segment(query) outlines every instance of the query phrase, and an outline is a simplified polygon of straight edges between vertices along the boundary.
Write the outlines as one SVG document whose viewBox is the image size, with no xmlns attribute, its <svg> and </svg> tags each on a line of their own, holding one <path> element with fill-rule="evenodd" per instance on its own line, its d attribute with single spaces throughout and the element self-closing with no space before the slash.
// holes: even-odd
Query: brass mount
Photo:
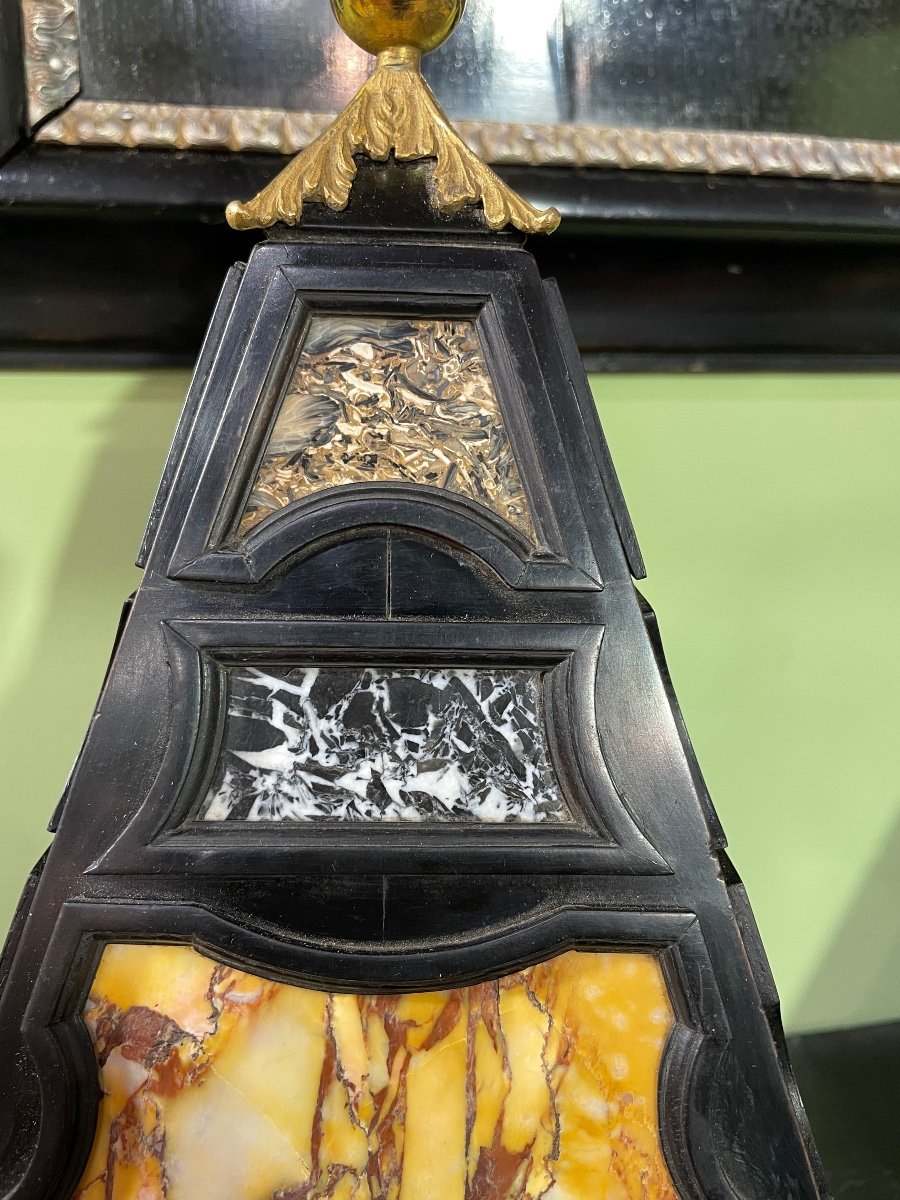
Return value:
<svg viewBox="0 0 900 1200">
<path fill-rule="evenodd" d="M 293 226 L 301 222 L 304 202 L 321 202 L 338 211 L 346 208 L 357 171 L 354 155 L 363 154 L 383 162 L 393 153 L 397 160 L 435 159 L 430 186 L 430 201 L 440 212 L 453 213 L 470 203 L 482 203 L 487 226 L 497 231 L 510 223 L 526 233 L 552 232 L 561 220 L 557 209 L 539 210 L 517 194 L 471 151 L 451 125 L 421 73 L 421 57 L 450 36 L 463 12 L 465 0 L 330 0 L 340 26 L 360 47 L 377 56 L 374 72 L 328 129 L 306 148 L 251 201 L 229 203 L 225 216 L 234 229 L 266 228 L 278 222 Z"/>
</svg>

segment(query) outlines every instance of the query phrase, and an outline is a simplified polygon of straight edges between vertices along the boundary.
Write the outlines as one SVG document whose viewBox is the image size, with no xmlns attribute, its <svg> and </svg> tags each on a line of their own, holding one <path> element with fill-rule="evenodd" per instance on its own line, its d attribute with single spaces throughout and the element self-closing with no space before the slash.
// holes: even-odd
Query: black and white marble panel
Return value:
<svg viewBox="0 0 900 1200">
<path fill-rule="evenodd" d="M 308 666 L 289 669 L 230 668 L 228 672 L 228 712 L 215 775 L 199 814 L 206 821 L 504 822 L 533 823 L 571 820 L 550 763 L 541 708 L 541 671 L 524 669 L 410 668 L 341 666 Z"/>
</svg>

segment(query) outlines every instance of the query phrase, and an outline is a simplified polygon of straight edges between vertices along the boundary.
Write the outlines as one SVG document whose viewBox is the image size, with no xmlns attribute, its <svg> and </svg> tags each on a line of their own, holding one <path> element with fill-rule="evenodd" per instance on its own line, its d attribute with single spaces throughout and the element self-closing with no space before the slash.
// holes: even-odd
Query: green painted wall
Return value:
<svg viewBox="0 0 900 1200">
<path fill-rule="evenodd" d="M 892 376 L 630 376 L 595 378 L 597 399 L 651 574 L 643 590 L 657 609 L 674 680 L 696 748 L 758 917 L 792 1030 L 900 1018 L 900 697 L 896 683 L 900 676 L 900 470 L 900 387 Z M 8 923 L 21 882 L 48 840 L 43 832 L 91 715 L 123 598 L 139 581 L 132 563 L 187 381 L 186 373 L 58 373 L 0 372 L 0 602 L 0 759 L 3 763 L 0 924 Z"/>
</svg>

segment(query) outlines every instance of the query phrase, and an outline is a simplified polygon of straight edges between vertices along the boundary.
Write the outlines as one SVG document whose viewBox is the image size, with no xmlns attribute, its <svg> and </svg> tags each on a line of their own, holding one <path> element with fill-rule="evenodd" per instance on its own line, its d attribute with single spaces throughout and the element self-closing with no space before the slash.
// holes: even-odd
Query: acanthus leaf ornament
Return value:
<svg viewBox="0 0 900 1200">
<path fill-rule="evenodd" d="M 561 219 L 555 207 L 540 211 L 505 184 L 463 141 L 448 120 L 420 72 L 422 50 L 432 48 L 451 31 L 462 10 L 463 0 L 452 5 L 456 17 L 448 19 L 447 4 L 435 3 L 436 17 L 428 29 L 425 14 L 419 26 L 411 30 L 408 18 L 396 32 L 415 37 L 419 44 L 381 47 L 389 33 L 377 33 L 360 18 L 359 8 L 377 9 L 391 0 L 365 0 L 354 5 L 354 21 L 349 20 L 343 3 L 332 4 L 340 21 L 365 50 L 377 50 L 376 69 L 335 121 L 251 201 L 229 203 L 225 216 L 234 229 L 266 228 L 278 222 L 294 226 L 302 220 L 304 202 L 319 202 L 339 211 L 346 208 L 357 171 L 354 155 L 364 154 L 377 161 L 386 161 L 392 153 L 398 161 L 435 160 L 430 185 L 432 205 L 439 211 L 453 214 L 469 203 L 482 203 L 486 225 L 495 231 L 511 224 L 527 233 L 551 233 Z M 382 14 L 369 12 L 370 23 Z"/>
</svg>

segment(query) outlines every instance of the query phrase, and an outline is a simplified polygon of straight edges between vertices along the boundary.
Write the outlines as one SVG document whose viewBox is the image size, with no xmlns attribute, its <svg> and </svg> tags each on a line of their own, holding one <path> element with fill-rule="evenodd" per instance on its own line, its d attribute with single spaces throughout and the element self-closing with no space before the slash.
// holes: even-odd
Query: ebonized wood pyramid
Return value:
<svg viewBox="0 0 900 1200">
<path fill-rule="evenodd" d="M 633 585 L 645 569 L 563 307 L 516 236 L 488 233 L 473 215 L 439 221 L 416 214 L 420 167 L 371 167 L 365 220 L 324 216 L 304 234 L 277 231 L 228 275 L 202 351 L 140 554 L 144 582 L 127 607 L 97 711 L 55 820 L 53 845 L 29 881 L 2 959 L 0 1194 L 12 1198 L 255 1200 L 309 1197 L 802 1200 L 824 1195 L 817 1159 L 786 1057 L 776 996 L 745 894 L 730 862 L 666 673 L 653 614 Z M 379 205 L 405 210 L 404 228 L 384 232 Z"/>
</svg>

